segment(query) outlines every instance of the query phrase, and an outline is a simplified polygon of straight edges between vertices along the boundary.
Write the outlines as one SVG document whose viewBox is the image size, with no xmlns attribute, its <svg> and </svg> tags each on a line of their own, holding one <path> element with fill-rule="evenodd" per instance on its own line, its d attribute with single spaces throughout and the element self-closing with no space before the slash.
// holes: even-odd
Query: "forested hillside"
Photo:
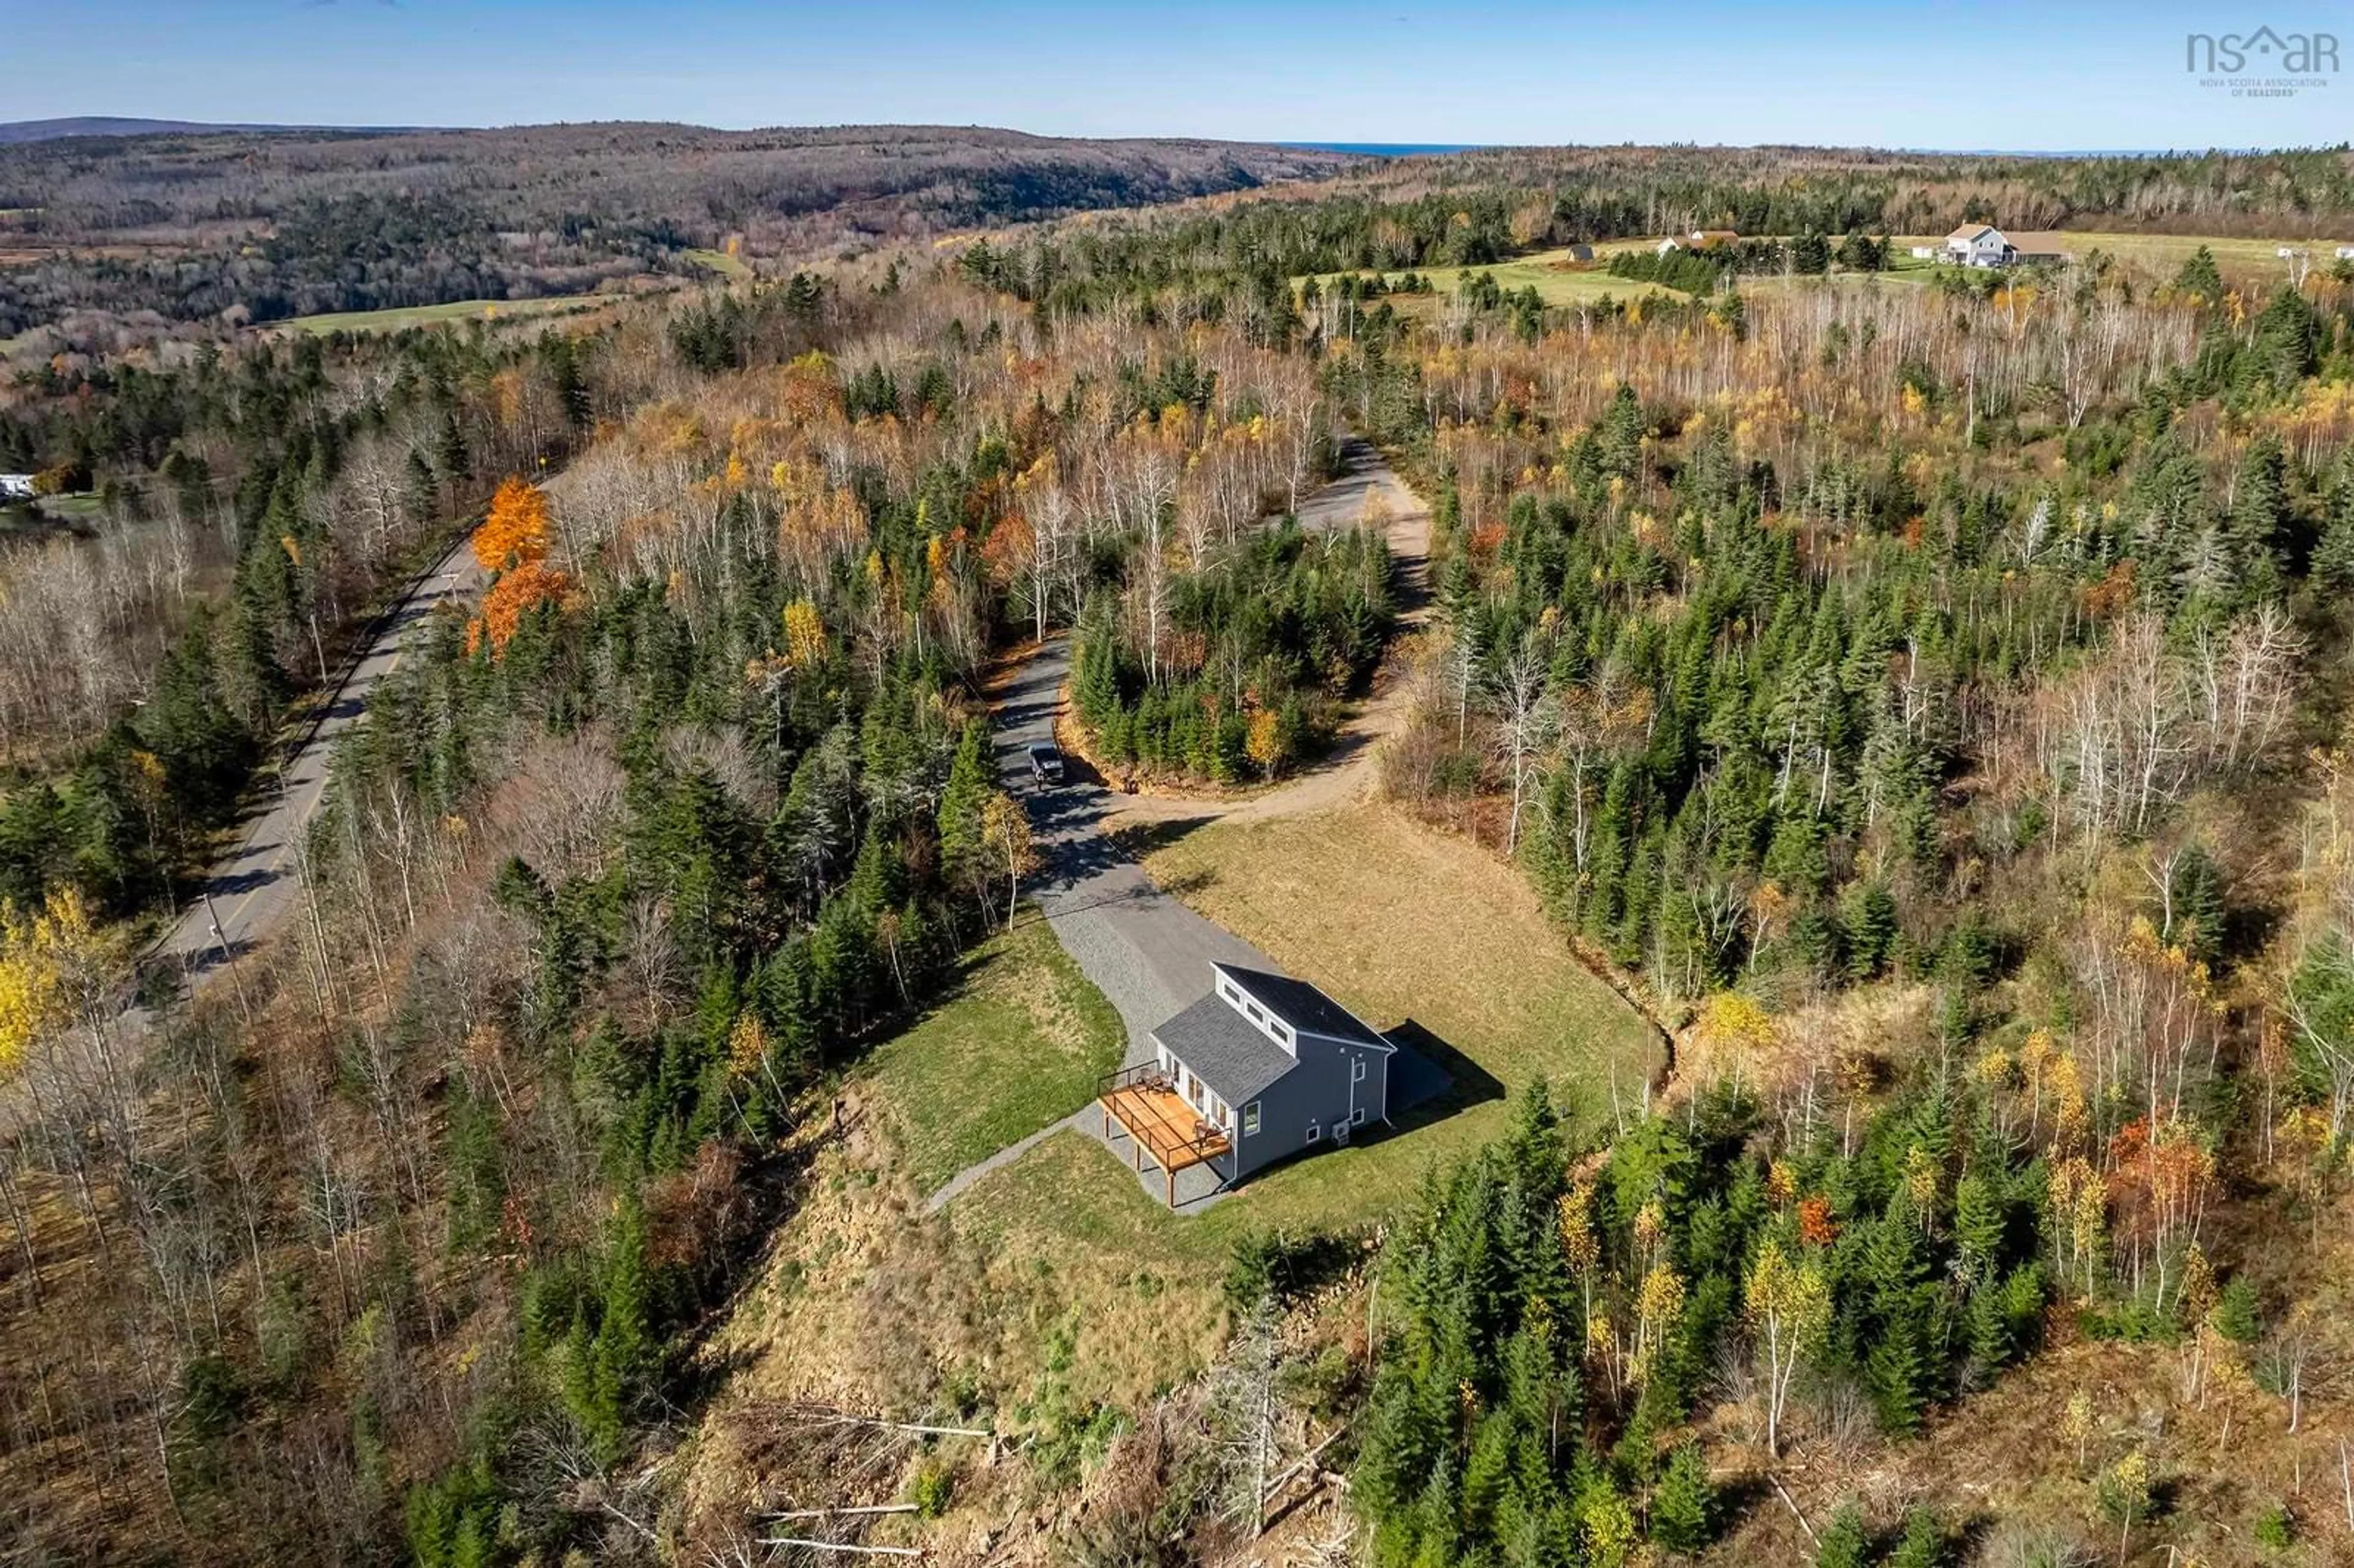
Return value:
<svg viewBox="0 0 2354 1568">
<path fill-rule="evenodd" d="M 60 1561 L 758 1562 L 779 1529 L 958 1563 L 1503 1564 L 2331 1563 L 2347 1554 L 2354 958 L 2343 672 L 2354 571 L 2354 279 L 2200 249 L 2178 268 L 2122 252 L 1943 284 L 1843 260 L 1557 303 L 1475 279 L 1540 245 L 1721 222 L 1847 251 L 1992 199 L 2052 220 L 2351 223 L 2342 154 L 2030 163 L 1681 150 L 1413 161 L 1313 190 L 1034 228 L 633 302 L 593 318 L 49 366 L 17 381 L 5 449 L 112 486 L 102 523 L 2 544 L 0 1061 L 13 1096 L 0 1276 L 0 1519 Z M 1341 958 L 1319 981 L 1407 999 L 1380 1018 L 1454 1075 L 1439 1101 L 1184 1215 L 1149 1204 L 1121 1162 L 1066 1130 L 1121 1024 L 1023 899 L 1072 800 L 1007 792 L 989 715 L 1011 665 L 1068 634 L 1070 717 L 1103 774 L 1162 792 L 1083 854 L 1188 850 L 1216 870 L 1172 886 L 1253 942 Z M 284 934 L 141 1033 L 117 1017 L 127 928 L 232 810 L 271 730 L 406 562 L 472 522 L 488 590 L 404 655 L 338 758 Z M 1647 1082 L 1525 958 L 1464 1007 L 1454 935 L 1496 912 L 1304 890 L 1287 853 L 1315 834 L 1363 881 L 1513 893 L 1560 968 L 1672 1057 Z M 1376 440 L 1430 503 L 1427 624 L 1411 619 L 1379 514 L 1297 526 L 1345 430 Z M 1352 763 L 1339 737 L 1378 706 L 1363 800 L 1282 818 L 1285 782 Z M 1411 268 L 1462 276 L 1452 295 L 1361 276 Z M 949 1175 L 1038 1132 L 956 1201 Z"/>
<path fill-rule="evenodd" d="M 974 128 L 854 127 L 737 132 L 680 125 L 614 123 L 465 131 L 363 132 L 235 131 L 0 143 L 0 341 L 78 322 L 84 334 L 227 319 L 263 322 L 309 314 L 586 293 L 650 272 L 687 273 L 720 249 L 790 260 L 1108 207 L 1134 207 L 1331 173 L 1350 161 L 1334 154 L 1192 141 L 1079 142 Z"/>
<path fill-rule="evenodd" d="M 823 1126 L 822 1085 L 954 983 L 960 949 L 1005 921 L 1008 890 L 1029 865 L 1027 825 L 997 784 L 973 683 L 993 643 L 1034 614 L 1065 624 L 1102 584 L 1128 517 L 1182 501 L 1204 548 L 1232 542 L 1315 456 L 1272 408 L 1313 407 L 1307 365 L 1231 339 L 1080 324 L 1048 341 L 1027 315 L 946 273 L 908 284 L 782 287 L 689 307 L 592 352 L 631 355 L 643 397 L 543 491 L 517 477 L 500 486 L 473 546 L 496 580 L 472 619 L 449 621 L 376 699 L 303 851 L 308 905 L 283 952 L 245 969 L 236 1009 L 166 1014 L 151 1060 L 125 1035 L 89 1070 L 61 1047 L 77 1025 L 113 1033 L 108 996 L 65 981 L 104 962 L 107 938 L 83 923 L 70 868 L 28 867 L 10 956 L 37 1004 L 9 1015 L 9 1057 L 44 1119 L 99 1115 L 109 1132 L 17 1177 L 24 1346 L 9 1377 L 11 1517 L 37 1541 L 170 1560 L 208 1533 L 232 1556 L 333 1552 L 460 1563 L 600 1540 L 615 1516 L 578 1491 L 665 1425 L 691 1380 L 680 1338 L 725 1304 L 737 1269 L 799 1197 L 790 1134 Z M 214 682 L 238 639 L 216 630 L 172 656 Z M 340 494 L 337 456 L 307 450 L 293 471 Z M 300 531 L 254 546 L 260 559 L 300 564 Z M 70 1365 L 75 1398 L 43 1401 L 43 1368 Z M 163 1124 L 141 1111 L 157 1095 L 195 1118 Z M 231 613 L 259 614 L 257 590 L 241 577 Z"/>
</svg>

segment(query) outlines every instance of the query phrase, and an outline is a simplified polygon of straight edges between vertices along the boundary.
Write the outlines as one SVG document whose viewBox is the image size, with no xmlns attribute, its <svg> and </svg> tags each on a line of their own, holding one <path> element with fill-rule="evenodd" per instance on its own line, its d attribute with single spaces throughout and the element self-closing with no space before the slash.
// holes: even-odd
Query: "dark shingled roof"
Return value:
<svg viewBox="0 0 2354 1568">
<path fill-rule="evenodd" d="M 1155 1039 L 1230 1106 L 1241 1107 L 1297 1066 L 1296 1060 L 1214 992 L 1187 1007 L 1152 1031 Z"/>
<path fill-rule="evenodd" d="M 1215 964 L 1246 991 L 1296 1030 L 1389 1051 L 1394 1049 L 1388 1042 L 1312 984 L 1287 977 L 1226 964 Z"/>
</svg>

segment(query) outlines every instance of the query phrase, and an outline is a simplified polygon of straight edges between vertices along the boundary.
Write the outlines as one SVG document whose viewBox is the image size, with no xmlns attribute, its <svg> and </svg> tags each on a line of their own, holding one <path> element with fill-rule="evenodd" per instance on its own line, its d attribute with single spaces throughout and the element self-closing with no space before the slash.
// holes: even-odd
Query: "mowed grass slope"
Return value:
<svg viewBox="0 0 2354 1568">
<path fill-rule="evenodd" d="M 1092 1100 L 1098 1077 L 1119 1065 L 1125 1035 L 1117 1012 L 1062 949 L 1046 923 L 1026 908 L 1019 924 L 983 943 L 970 961 L 963 983 L 955 996 L 872 1053 L 864 1071 L 893 1120 L 910 1181 L 918 1192 L 931 1192 L 956 1172 L 1071 1113 Z"/>
<path fill-rule="evenodd" d="M 1227 1265 L 1244 1235 L 1366 1228 L 1402 1213 L 1428 1172 L 1459 1160 L 1503 1128 L 1510 1093 L 1542 1074 L 1561 1087 L 1589 1130 L 1608 1116 L 1612 1075 L 1630 1105 L 1660 1059 L 1649 1026 L 1571 959 L 1520 873 L 1472 846 L 1373 805 L 1200 829 L 1149 853 L 1152 874 L 1293 971 L 1320 983 L 1379 1028 L 1411 1019 L 1468 1058 L 1471 1099 L 1409 1117 L 1401 1128 L 1280 1166 L 1206 1211 L 1173 1215 L 1104 1146 L 1076 1131 L 1051 1137 L 928 1216 L 920 1202 L 948 1174 L 1087 1104 L 1097 1073 L 1119 1056 L 1118 1016 L 1034 918 L 983 945 L 960 993 L 869 1056 L 853 1088 L 878 1114 L 823 1153 L 809 1203 L 780 1233 L 768 1277 L 734 1314 L 719 1351 L 745 1364 L 738 1390 L 766 1397 L 822 1397 L 882 1408 L 928 1409 L 943 1382 L 968 1387 L 1016 1429 L 1050 1434 L 1099 1400 L 1128 1410 L 1195 1372 L 1224 1340 Z"/>
</svg>

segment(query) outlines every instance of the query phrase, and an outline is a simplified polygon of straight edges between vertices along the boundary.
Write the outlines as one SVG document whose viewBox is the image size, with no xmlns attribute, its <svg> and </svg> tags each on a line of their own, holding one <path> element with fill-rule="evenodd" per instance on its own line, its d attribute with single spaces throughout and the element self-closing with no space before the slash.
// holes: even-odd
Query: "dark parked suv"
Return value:
<svg viewBox="0 0 2354 1568">
<path fill-rule="evenodd" d="M 1030 770 L 1034 779 L 1043 785 L 1058 785 L 1065 781 L 1066 773 L 1064 759 L 1058 748 L 1050 744 L 1038 743 L 1026 747 Z"/>
</svg>

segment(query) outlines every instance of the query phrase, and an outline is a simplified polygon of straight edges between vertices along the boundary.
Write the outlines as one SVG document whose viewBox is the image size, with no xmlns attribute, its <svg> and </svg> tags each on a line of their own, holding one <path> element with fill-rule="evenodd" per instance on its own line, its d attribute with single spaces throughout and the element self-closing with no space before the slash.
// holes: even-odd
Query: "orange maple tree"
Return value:
<svg viewBox="0 0 2354 1568">
<path fill-rule="evenodd" d="M 498 486 L 484 521 L 472 536 L 472 548 L 477 561 L 484 571 L 495 572 L 544 560 L 549 549 L 549 516 L 545 493 L 537 486 L 512 474 Z"/>
<path fill-rule="evenodd" d="M 572 585 L 566 574 L 547 567 L 543 560 L 527 560 L 502 575 L 485 595 L 480 614 L 468 627 L 467 652 L 472 653 L 486 635 L 494 654 L 504 648 L 515 634 L 526 614 L 540 604 L 561 601 Z"/>
</svg>

